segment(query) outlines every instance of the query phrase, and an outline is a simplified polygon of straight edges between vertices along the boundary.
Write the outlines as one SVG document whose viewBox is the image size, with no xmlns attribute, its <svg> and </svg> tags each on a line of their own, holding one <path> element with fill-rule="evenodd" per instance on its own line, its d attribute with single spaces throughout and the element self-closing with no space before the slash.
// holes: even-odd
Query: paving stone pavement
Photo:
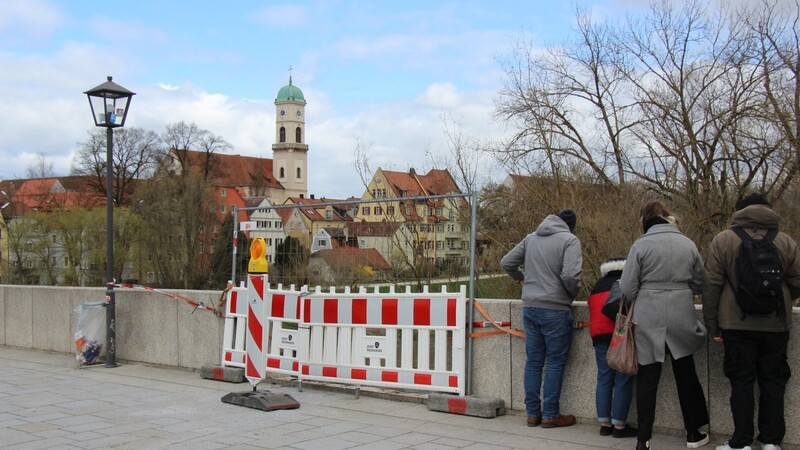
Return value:
<svg viewBox="0 0 800 450">
<path fill-rule="evenodd" d="M 509 415 L 488 419 L 428 411 L 426 405 L 321 390 L 305 387 L 302 393 L 291 387 L 261 384 L 258 389 L 290 395 L 300 403 L 300 409 L 267 412 L 223 403 L 221 399 L 224 394 L 251 390 L 250 384 L 233 384 L 199 378 L 199 373 L 125 363 L 115 368 L 100 366 L 79 368 L 74 356 L 0 347 L 0 446 L 4 449 L 156 449 L 160 448 L 191 449 L 297 449 L 316 450 L 363 449 L 390 450 L 394 449 L 447 450 L 563 449 L 568 450 L 608 448 L 634 449 L 635 439 L 617 439 L 599 436 L 594 422 L 558 429 L 528 428 L 522 415 Z M 660 450 L 686 449 L 685 443 L 680 436 L 657 435 L 652 441 L 653 448 Z"/>
</svg>

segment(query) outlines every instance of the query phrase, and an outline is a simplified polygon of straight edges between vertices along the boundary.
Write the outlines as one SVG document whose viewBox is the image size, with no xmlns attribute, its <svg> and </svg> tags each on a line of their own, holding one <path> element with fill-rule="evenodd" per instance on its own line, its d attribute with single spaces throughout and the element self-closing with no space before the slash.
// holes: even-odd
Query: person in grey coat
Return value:
<svg viewBox="0 0 800 450">
<path fill-rule="evenodd" d="M 564 209 L 555 214 L 549 215 L 540 223 L 535 232 L 528 235 L 500 260 L 501 265 L 511 278 L 522 283 L 523 321 L 526 338 L 526 362 L 524 376 L 524 384 L 528 426 L 541 426 L 545 428 L 572 426 L 576 420 L 574 415 L 561 415 L 560 410 L 560 398 L 564 370 L 571 346 L 574 320 L 571 314 L 570 306 L 580 290 L 580 281 L 582 270 L 582 258 L 580 241 L 573 233 L 576 222 L 576 213 L 570 209 Z"/>
<path fill-rule="evenodd" d="M 709 422 L 704 392 L 697 376 L 693 354 L 705 344 L 706 329 L 697 319 L 693 296 L 702 293 L 703 262 L 695 244 L 678 230 L 674 220 L 664 204 L 658 201 L 649 201 L 641 208 L 641 218 L 644 234 L 636 240 L 629 251 L 620 281 L 621 294 L 635 302 L 633 316 L 636 353 L 639 365 L 636 398 L 638 421 L 637 449 L 649 449 L 655 417 L 656 397 L 662 366 L 668 353 L 670 356 L 686 431 L 688 448 L 697 448 L 709 442 L 708 434 L 698 430 Z"/>
</svg>

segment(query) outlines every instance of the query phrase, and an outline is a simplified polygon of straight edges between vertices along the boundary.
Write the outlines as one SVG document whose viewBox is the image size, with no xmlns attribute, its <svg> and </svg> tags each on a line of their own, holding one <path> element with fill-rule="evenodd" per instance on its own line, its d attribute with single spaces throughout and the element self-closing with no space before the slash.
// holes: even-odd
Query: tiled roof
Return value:
<svg viewBox="0 0 800 450">
<path fill-rule="evenodd" d="M 364 249 L 349 247 L 340 247 L 340 248 L 321 250 L 315 254 L 323 259 L 329 264 L 334 266 L 344 261 L 352 261 L 353 265 L 364 266 L 369 266 L 375 269 L 382 270 L 389 270 L 391 267 L 375 248 Z"/>
<path fill-rule="evenodd" d="M 2 213 L 12 216 L 18 216 L 30 211 L 42 211 L 66 209 L 77 207 L 92 208 L 105 205 L 105 194 L 97 192 L 89 183 L 90 177 L 73 177 L 61 177 L 7 180 L 0 183 L 0 189 L 6 194 L 2 195 L 4 203 L 9 203 Z"/>
<path fill-rule="evenodd" d="M 219 153 L 212 153 L 211 158 L 211 177 L 214 183 L 225 186 L 254 186 L 267 187 L 275 189 L 283 189 L 282 185 L 273 178 L 273 160 L 269 158 L 254 157 Z M 206 156 L 205 152 L 189 150 L 174 150 L 183 155 L 190 166 L 200 168 L 204 166 Z"/>
<path fill-rule="evenodd" d="M 408 197 L 432 195 L 441 195 L 453 193 L 461 193 L 455 181 L 447 169 L 432 169 L 428 173 L 421 175 L 417 173 L 413 168 L 408 172 L 399 172 L 382 170 L 384 176 L 387 180 L 392 188 L 395 197 Z M 428 203 L 434 205 L 441 205 L 444 199 L 433 199 Z"/>
</svg>

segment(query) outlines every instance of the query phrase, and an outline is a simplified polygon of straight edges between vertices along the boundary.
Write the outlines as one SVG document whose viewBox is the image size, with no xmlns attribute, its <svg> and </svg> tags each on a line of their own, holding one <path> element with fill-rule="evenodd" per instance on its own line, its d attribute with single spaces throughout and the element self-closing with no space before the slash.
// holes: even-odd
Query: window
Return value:
<svg viewBox="0 0 800 450">
<path fill-rule="evenodd" d="M 279 173 L 279 178 L 285 178 L 285 169 L 282 167 L 281 166 Z"/>
<path fill-rule="evenodd" d="M 440 223 L 438 224 L 437 225 L 437 232 L 442 233 L 444 232 L 444 224 Z"/>
<path fill-rule="evenodd" d="M 455 232 L 456 225 L 454 224 L 447 224 L 447 231 L 450 232 Z"/>
<path fill-rule="evenodd" d="M 200 242 L 198 246 L 198 250 L 199 254 L 203 254 L 204 252 L 204 243 L 202 242 Z"/>
<path fill-rule="evenodd" d="M 380 206 L 376 206 L 375 208 L 374 206 L 374 214 L 377 215 L 381 215 L 382 213 L 382 208 Z"/>
<path fill-rule="evenodd" d="M 301 128 L 299 127 L 297 127 L 295 133 L 295 135 L 296 143 L 300 143 L 302 142 L 301 137 Z"/>
<path fill-rule="evenodd" d="M 450 209 L 449 208 L 448 213 L 449 220 L 454 220 L 454 210 Z"/>
<path fill-rule="evenodd" d="M 301 178 L 301 170 L 302 169 L 298 168 L 296 170 L 296 178 L 299 179 Z"/>
<path fill-rule="evenodd" d="M 387 209 L 387 214 L 391 216 L 395 214 L 395 210 L 394 206 L 388 206 Z"/>
<path fill-rule="evenodd" d="M 226 209 L 226 205 L 224 204 L 223 203 L 220 207 L 220 211 L 221 213 L 225 213 Z"/>
<path fill-rule="evenodd" d="M 272 246 L 272 238 L 267 238 L 266 237 L 265 242 L 267 245 L 268 246 Z"/>
<path fill-rule="evenodd" d="M 436 214 L 437 216 L 441 216 L 443 213 L 443 208 L 441 207 L 437 207 L 436 210 Z"/>
<path fill-rule="evenodd" d="M 323 239 L 320 239 L 319 242 L 319 246 L 321 247 L 325 247 L 329 244 L 327 244 L 327 240 Z"/>
<path fill-rule="evenodd" d="M 328 221 L 332 221 L 333 217 L 333 213 L 331 209 L 327 209 L 325 212 L 326 220 Z"/>
<path fill-rule="evenodd" d="M 275 221 L 274 224 L 274 228 L 278 229 L 283 227 L 282 226 L 282 225 L 280 221 Z"/>
<path fill-rule="evenodd" d="M 360 238 L 359 243 L 360 248 L 364 248 L 366 247 L 366 243 L 365 239 L 361 239 Z"/>
<path fill-rule="evenodd" d="M 57 267 L 57 263 L 56 258 L 54 255 L 51 259 L 52 266 Z"/>
<path fill-rule="evenodd" d="M 286 131 L 285 127 L 281 127 L 279 131 L 279 142 L 282 143 L 286 142 Z"/>
<path fill-rule="evenodd" d="M 405 209 L 406 213 L 406 215 L 410 215 L 412 214 L 412 210 L 410 205 L 406 205 Z"/>
<path fill-rule="evenodd" d="M 442 250 L 444 248 L 444 244 L 443 241 L 439 240 L 437 240 L 436 243 L 436 249 L 438 250 Z"/>
<path fill-rule="evenodd" d="M 370 208 L 368 207 L 362 207 L 362 215 L 366 215 L 364 216 L 370 215 Z"/>
<path fill-rule="evenodd" d="M 226 197 L 227 195 L 227 190 L 226 188 L 222 188 L 220 192 L 221 197 Z"/>
</svg>

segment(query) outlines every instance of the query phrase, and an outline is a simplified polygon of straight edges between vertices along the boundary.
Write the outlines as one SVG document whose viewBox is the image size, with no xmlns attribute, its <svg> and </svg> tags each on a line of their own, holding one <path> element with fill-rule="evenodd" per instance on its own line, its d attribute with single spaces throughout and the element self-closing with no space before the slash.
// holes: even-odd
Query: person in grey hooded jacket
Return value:
<svg viewBox="0 0 800 450">
<path fill-rule="evenodd" d="M 570 350 L 574 320 L 571 314 L 570 306 L 579 292 L 582 269 L 581 243 L 573 233 L 576 222 L 576 213 L 570 209 L 564 209 L 555 214 L 548 215 L 539 225 L 534 233 L 527 236 L 500 260 L 501 265 L 510 277 L 522 283 L 523 320 L 526 337 L 526 363 L 524 375 L 524 384 L 528 426 L 537 426 L 541 424 L 543 428 L 570 426 L 575 423 L 575 416 L 561 414 L 559 405 L 564 369 Z"/>
</svg>

